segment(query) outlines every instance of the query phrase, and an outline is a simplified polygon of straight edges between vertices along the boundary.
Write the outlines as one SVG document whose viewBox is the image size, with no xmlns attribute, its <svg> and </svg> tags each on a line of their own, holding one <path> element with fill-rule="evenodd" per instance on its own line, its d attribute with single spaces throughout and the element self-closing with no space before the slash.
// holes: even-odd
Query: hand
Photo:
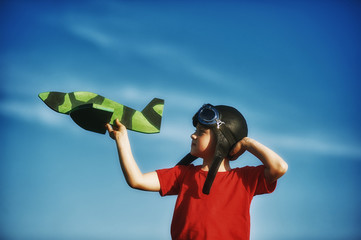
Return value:
<svg viewBox="0 0 361 240">
<path fill-rule="evenodd" d="M 116 140 L 124 136 L 127 136 L 127 131 L 126 127 L 122 124 L 120 122 L 117 118 L 115 121 L 115 125 L 106 124 L 107 129 L 110 137 L 115 140 Z"/>
<path fill-rule="evenodd" d="M 247 150 L 247 146 L 249 142 L 251 139 L 247 137 L 244 137 L 244 138 L 235 144 L 233 148 L 230 152 L 229 154 L 230 158 L 231 161 L 235 160 L 240 156 Z"/>
</svg>

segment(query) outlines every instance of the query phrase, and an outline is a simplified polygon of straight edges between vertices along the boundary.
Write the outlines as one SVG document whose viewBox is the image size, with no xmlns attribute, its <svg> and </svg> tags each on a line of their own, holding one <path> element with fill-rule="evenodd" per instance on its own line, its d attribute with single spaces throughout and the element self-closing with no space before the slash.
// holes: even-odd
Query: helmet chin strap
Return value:
<svg viewBox="0 0 361 240">
<path fill-rule="evenodd" d="M 199 157 L 196 157 L 192 155 L 189 152 L 187 155 L 183 157 L 184 158 L 180 160 L 176 165 L 188 165 L 192 163 L 192 162 L 198 158 Z"/>
<path fill-rule="evenodd" d="M 217 141 L 216 146 L 215 154 L 214 158 L 207 175 L 202 191 L 203 193 L 209 195 L 210 191 L 212 185 L 221 163 L 222 163 L 223 159 L 228 156 L 228 150 L 230 146 L 229 142 L 227 140 L 222 133 L 222 132 L 218 130 L 218 129 L 214 131 L 216 136 Z M 189 153 L 178 162 L 177 165 L 188 165 L 198 158 Z"/>
<path fill-rule="evenodd" d="M 216 139 L 217 139 L 216 147 L 214 155 L 214 158 L 207 175 L 202 191 L 203 193 L 208 195 L 210 192 L 211 187 L 215 178 L 219 168 L 222 162 L 228 155 L 230 145 L 229 143 L 221 131 L 217 130 L 215 130 Z"/>
<path fill-rule="evenodd" d="M 207 175 L 205 183 L 204 183 L 202 191 L 203 193 L 208 195 L 210 192 L 211 187 L 215 178 L 221 163 L 224 158 L 220 156 L 215 156 L 215 157 L 209 170 Z"/>
</svg>

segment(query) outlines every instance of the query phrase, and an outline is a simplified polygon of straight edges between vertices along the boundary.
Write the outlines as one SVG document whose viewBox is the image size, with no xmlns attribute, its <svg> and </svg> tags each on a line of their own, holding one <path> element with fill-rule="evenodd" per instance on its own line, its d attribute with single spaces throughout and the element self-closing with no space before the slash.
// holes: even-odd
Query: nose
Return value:
<svg viewBox="0 0 361 240">
<path fill-rule="evenodd" d="M 190 136 L 192 140 L 195 140 L 196 139 L 196 135 L 193 133 L 194 134 L 190 134 L 192 135 Z"/>
</svg>

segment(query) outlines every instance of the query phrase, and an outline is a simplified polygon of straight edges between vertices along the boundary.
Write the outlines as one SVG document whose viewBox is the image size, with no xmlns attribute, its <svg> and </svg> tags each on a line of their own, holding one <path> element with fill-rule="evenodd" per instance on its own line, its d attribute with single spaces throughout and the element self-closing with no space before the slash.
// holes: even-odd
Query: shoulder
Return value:
<svg viewBox="0 0 361 240">
<path fill-rule="evenodd" d="M 199 166 L 195 166 L 192 164 L 188 165 L 177 165 L 173 167 L 169 168 L 166 168 L 157 170 L 155 171 L 159 174 L 157 175 L 164 174 L 168 174 L 181 175 L 185 174 L 189 172 L 197 171 L 198 167 L 200 170 L 200 167 Z"/>
<path fill-rule="evenodd" d="M 240 171 L 257 171 L 257 170 L 259 171 L 264 170 L 265 166 L 263 165 L 260 165 L 256 166 L 246 166 L 238 168 L 234 168 L 235 170 Z"/>
<path fill-rule="evenodd" d="M 191 165 L 183 166 L 185 165 L 178 165 L 171 168 L 162 169 L 156 170 L 160 184 L 161 188 L 160 192 L 161 196 L 170 195 L 174 195 L 178 194 L 181 188 L 181 186 L 184 181 L 184 179 L 188 179 L 187 176 L 192 176 L 195 171 L 198 167 Z"/>
<path fill-rule="evenodd" d="M 201 166 L 195 166 L 192 164 L 188 164 L 190 165 L 177 165 L 173 167 L 174 170 L 181 171 L 196 171 L 201 169 Z"/>
<path fill-rule="evenodd" d="M 202 167 L 201 165 L 196 165 L 190 164 L 188 165 L 178 165 L 173 168 L 175 168 L 185 171 L 200 171 Z"/>
<path fill-rule="evenodd" d="M 233 168 L 231 171 L 235 173 L 239 174 L 245 177 L 249 175 L 254 175 L 254 174 L 258 175 L 262 173 L 264 173 L 264 169 L 265 169 L 264 165 L 260 165 L 258 166 L 246 166 L 237 168 Z"/>
<path fill-rule="evenodd" d="M 243 184 L 245 185 L 248 191 L 254 195 L 256 195 L 273 192 L 276 187 L 276 182 L 275 182 L 271 184 L 267 183 L 264 172 L 265 172 L 265 167 L 264 165 L 261 165 L 257 166 L 246 166 L 238 169 L 239 175 L 242 179 Z"/>
</svg>

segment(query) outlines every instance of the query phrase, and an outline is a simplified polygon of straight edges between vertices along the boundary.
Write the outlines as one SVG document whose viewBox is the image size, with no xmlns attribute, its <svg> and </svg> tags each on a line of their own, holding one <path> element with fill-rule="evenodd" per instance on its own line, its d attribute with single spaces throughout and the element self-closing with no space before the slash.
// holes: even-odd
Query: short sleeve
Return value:
<svg viewBox="0 0 361 240">
<path fill-rule="evenodd" d="M 172 195 L 176 195 L 178 194 L 180 190 L 181 182 L 180 177 L 184 174 L 185 168 L 187 166 L 183 166 L 179 165 L 172 168 L 156 170 L 160 184 L 160 190 L 159 192 L 161 196 Z"/>
<path fill-rule="evenodd" d="M 265 168 L 263 164 L 259 166 L 255 167 L 250 167 L 248 166 L 243 168 L 243 180 L 244 184 L 249 192 L 253 195 L 258 195 L 262 194 L 271 193 L 275 190 L 277 183 L 277 181 L 276 181 L 272 183 L 267 183 L 264 173 Z"/>
</svg>

